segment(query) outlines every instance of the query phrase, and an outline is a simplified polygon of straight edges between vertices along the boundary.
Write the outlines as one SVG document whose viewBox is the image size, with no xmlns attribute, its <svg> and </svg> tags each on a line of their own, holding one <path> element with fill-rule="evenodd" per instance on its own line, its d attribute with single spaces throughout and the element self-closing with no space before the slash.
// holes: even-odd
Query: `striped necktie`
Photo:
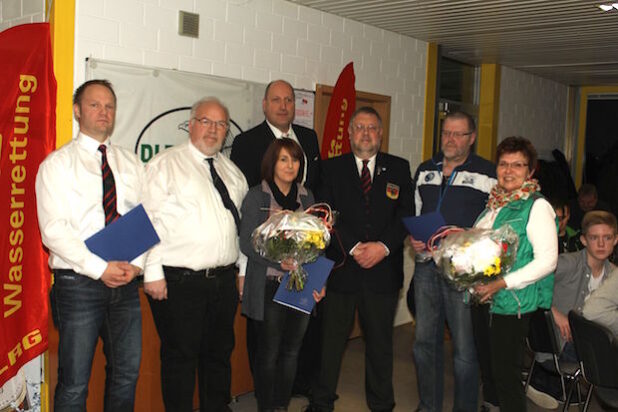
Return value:
<svg viewBox="0 0 618 412">
<path fill-rule="evenodd" d="M 108 225 L 120 217 L 119 213 L 117 211 L 117 197 L 114 177 L 107 160 L 106 149 L 106 145 L 100 145 L 98 149 L 102 155 L 102 162 L 101 166 L 103 189 L 103 199 L 102 203 L 105 214 L 105 225 Z"/>
<path fill-rule="evenodd" d="M 361 187 L 366 201 L 368 201 L 368 196 L 371 189 L 371 185 L 372 185 L 370 172 L 368 166 L 368 164 L 369 160 L 362 160 L 363 166 L 362 164 L 361 175 Z"/>
</svg>

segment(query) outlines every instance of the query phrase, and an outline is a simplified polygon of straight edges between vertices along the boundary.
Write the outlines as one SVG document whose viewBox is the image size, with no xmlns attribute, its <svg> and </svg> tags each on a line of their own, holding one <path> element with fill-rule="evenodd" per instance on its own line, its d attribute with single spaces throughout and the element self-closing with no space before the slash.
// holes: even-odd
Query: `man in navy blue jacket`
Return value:
<svg viewBox="0 0 618 412">
<path fill-rule="evenodd" d="M 420 411 L 442 411 L 444 376 L 444 363 L 443 348 L 445 319 L 450 329 L 454 350 L 454 373 L 455 389 L 453 411 L 477 411 L 479 371 L 472 328 L 470 307 L 464 303 L 464 295 L 450 286 L 438 272 L 426 249 L 425 244 L 410 237 L 411 242 L 416 252 L 416 262 L 413 283 L 416 327 L 413 352 L 416 364 Z M 462 112 L 453 112 L 445 118 L 441 132 L 441 152 L 420 165 L 414 175 L 416 216 L 440 210 L 448 226 L 471 227 L 485 206 L 490 190 L 496 183 L 495 166 L 490 162 L 472 153 L 471 148 L 476 138 L 476 127 L 472 117 Z M 484 399 L 495 405 L 497 400 Z"/>
</svg>

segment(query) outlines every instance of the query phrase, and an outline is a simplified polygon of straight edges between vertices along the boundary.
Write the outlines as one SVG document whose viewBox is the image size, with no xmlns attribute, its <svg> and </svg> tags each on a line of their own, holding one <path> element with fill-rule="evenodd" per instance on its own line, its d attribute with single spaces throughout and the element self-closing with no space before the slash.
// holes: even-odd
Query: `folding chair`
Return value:
<svg viewBox="0 0 618 412">
<path fill-rule="evenodd" d="M 577 388 L 578 396 L 581 404 L 581 395 L 578 378 L 580 372 L 578 363 L 559 361 L 559 356 L 561 352 L 558 341 L 555 334 L 553 318 L 551 310 L 540 309 L 533 313 L 530 322 L 529 331 L 527 340 L 530 350 L 536 353 L 552 354 L 552 359 L 542 362 L 537 362 L 534 356 L 525 384 L 524 392 L 527 392 L 531 379 L 534 368 L 539 364 L 547 370 L 558 373 L 560 377 L 562 396 L 560 400 L 566 404 L 567 396 L 567 380 L 570 385 L 570 394 L 573 386 Z"/>
<path fill-rule="evenodd" d="M 593 391 L 595 387 L 609 388 L 618 390 L 618 342 L 610 330 L 603 326 L 587 319 L 577 312 L 570 311 L 568 315 L 571 332 L 578 357 L 580 361 L 581 375 L 590 385 L 583 410 L 585 412 L 588 408 Z M 571 389 L 564 404 L 568 407 L 571 395 Z"/>
</svg>

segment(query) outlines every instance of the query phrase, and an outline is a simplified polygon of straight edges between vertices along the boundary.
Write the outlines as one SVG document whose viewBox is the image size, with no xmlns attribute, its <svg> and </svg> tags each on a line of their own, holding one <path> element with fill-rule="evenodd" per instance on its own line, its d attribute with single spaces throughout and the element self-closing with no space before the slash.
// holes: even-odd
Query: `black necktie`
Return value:
<svg viewBox="0 0 618 412">
<path fill-rule="evenodd" d="M 102 162 L 101 166 L 103 189 L 103 200 L 102 202 L 105 215 L 105 225 L 108 225 L 120 217 L 119 213 L 117 211 L 117 200 L 114 176 L 108 163 L 106 153 L 106 145 L 100 145 L 98 149 L 102 154 Z"/>
<path fill-rule="evenodd" d="M 209 164 L 211 176 L 214 184 L 221 197 L 222 201 L 224 205 L 231 213 L 234 219 L 237 228 L 237 232 L 239 232 L 240 217 L 237 209 L 235 205 L 230 197 L 229 193 L 223 181 L 218 174 L 214 166 L 214 158 L 206 158 Z"/>
</svg>

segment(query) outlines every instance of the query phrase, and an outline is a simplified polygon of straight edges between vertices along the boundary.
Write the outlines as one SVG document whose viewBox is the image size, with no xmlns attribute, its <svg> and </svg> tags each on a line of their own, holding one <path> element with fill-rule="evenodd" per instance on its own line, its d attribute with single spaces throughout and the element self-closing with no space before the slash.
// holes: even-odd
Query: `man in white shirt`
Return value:
<svg viewBox="0 0 618 412">
<path fill-rule="evenodd" d="M 192 106 L 189 123 L 189 141 L 165 150 L 147 164 L 144 206 L 152 218 L 161 240 L 151 251 L 145 273 L 153 282 L 144 283 L 161 343 L 161 374 L 163 398 L 166 410 L 177 412 L 192 411 L 196 369 L 199 381 L 200 411 L 229 411 L 230 391 L 230 357 L 234 344 L 233 322 L 238 302 L 235 263 L 238 257 L 238 225 L 240 205 L 248 189 L 244 176 L 231 160 L 219 153 L 229 127 L 229 111 L 217 98 L 208 97 L 200 100 Z"/>
<path fill-rule="evenodd" d="M 51 292 L 52 315 L 59 332 L 58 367 L 58 384 L 55 391 L 54 408 L 56 412 L 86 410 L 86 401 L 92 361 L 98 337 L 102 338 L 107 361 L 107 375 L 105 393 L 105 411 L 133 411 L 133 407 L 141 354 L 141 314 L 136 277 L 144 265 L 145 255 L 140 256 L 131 262 L 106 261 L 89 251 L 84 241 L 138 204 L 143 180 L 143 167 L 137 156 L 127 150 L 111 144 L 110 137 L 113 131 L 116 111 L 116 97 L 110 83 L 105 80 L 91 80 L 80 86 L 75 92 L 73 99 L 74 116 L 80 125 L 77 138 L 50 154 L 40 166 L 36 181 L 38 218 L 43 242 L 50 250 L 49 264 L 56 277 Z"/>
<path fill-rule="evenodd" d="M 295 93 L 291 84 L 283 80 L 275 80 L 267 85 L 262 103 L 265 120 L 253 128 L 238 135 L 234 140 L 230 158 L 242 171 L 250 187 L 257 185 L 261 182 L 261 162 L 267 148 L 273 140 L 285 137 L 295 140 L 302 148 L 305 158 L 305 170 L 299 171 L 303 174 L 302 184 L 313 192 L 316 190 L 320 173 L 320 153 L 316 134 L 314 130 L 293 123 L 295 116 Z"/>
</svg>

